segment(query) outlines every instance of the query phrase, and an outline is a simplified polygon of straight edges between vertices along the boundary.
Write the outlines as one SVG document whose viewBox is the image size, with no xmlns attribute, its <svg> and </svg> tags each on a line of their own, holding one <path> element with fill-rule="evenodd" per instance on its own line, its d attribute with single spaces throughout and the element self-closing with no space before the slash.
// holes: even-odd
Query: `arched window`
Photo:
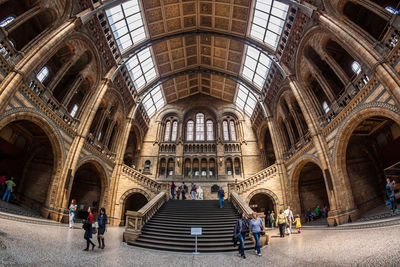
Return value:
<svg viewBox="0 0 400 267">
<path fill-rule="evenodd" d="M 361 72 L 361 66 L 357 61 L 353 61 L 353 64 L 352 62 L 351 67 L 354 73 L 357 75 Z"/>
<path fill-rule="evenodd" d="M 196 114 L 196 141 L 204 141 L 204 115 L 205 114 L 200 113 Z"/>
<path fill-rule="evenodd" d="M 0 23 L 0 27 L 4 27 L 15 19 L 15 17 L 11 16 L 6 17 L 4 20 L 3 19 Z"/>
<path fill-rule="evenodd" d="M 323 101 L 322 106 L 323 109 L 325 113 L 328 113 L 330 110 L 330 108 L 327 102 L 328 101 Z"/>
<path fill-rule="evenodd" d="M 229 141 L 229 134 L 228 125 L 227 121 L 224 120 L 222 124 L 223 128 L 223 135 L 224 141 Z"/>
<path fill-rule="evenodd" d="M 236 132 L 235 125 L 233 120 L 231 120 L 230 123 L 230 133 L 231 141 L 236 141 Z"/>
<path fill-rule="evenodd" d="M 207 120 L 206 127 L 207 125 L 207 141 L 212 141 L 214 140 L 214 136 L 213 121 L 211 120 Z"/>
<path fill-rule="evenodd" d="M 75 117 L 76 114 L 78 110 L 79 106 L 76 104 L 75 103 L 70 113 L 71 116 L 74 117 Z"/>
<path fill-rule="evenodd" d="M 44 66 L 37 74 L 36 77 L 42 84 L 43 82 L 46 78 L 47 78 L 49 74 L 49 70 L 48 67 Z"/>
<path fill-rule="evenodd" d="M 176 141 L 177 137 L 178 123 L 177 121 L 174 121 L 172 125 L 172 128 L 171 141 Z"/>
<path fill-rule="evenodd" d="M 394 8 L 395 7 L 390 6 L 386 6 L 385 9 L 391 13 L 394 14 L 399 14 L 399 11 Z"/>
<path fill-rule="evenodd" d="M 169 141 L 170 139 L 171 123 L 169 120 L 166 124 L 165 129 L 164 137 L 164 141 Z"/>
<path fill-rule="evenodd" d="M 188 141 L 193 141 L 194 129 L 194 121 L 190 120 L 187 122 L 186 139 Z"/>
</svg>

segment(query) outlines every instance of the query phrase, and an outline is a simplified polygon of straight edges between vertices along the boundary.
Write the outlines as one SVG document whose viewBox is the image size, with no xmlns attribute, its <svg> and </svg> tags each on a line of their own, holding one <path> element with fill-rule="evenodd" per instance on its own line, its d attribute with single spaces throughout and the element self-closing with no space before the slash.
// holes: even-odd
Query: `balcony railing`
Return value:
<svg viewBox="0 0 400 267">
<path fill-rule="evenodd" d="M 216 153 L 216 145 L 213 141 L 212 143 L 210 142 L 185 142 L 184 147 L 184 153 Z"/>
<path fill-rule="evenodd" d="M 29 82 L 28 83 L 28 87 L 40 98 L 45 102 L 50 109 L 54 112 L 67 124 L 72 128 L 76 130 L 80 122 L 78 119 L 72 117 L 66 108 L 55 99 L 51 92 L 48 91 L 42 84 L 42 83 L 37 80 L 36 77 L 31 77 Z"/>
</svg>

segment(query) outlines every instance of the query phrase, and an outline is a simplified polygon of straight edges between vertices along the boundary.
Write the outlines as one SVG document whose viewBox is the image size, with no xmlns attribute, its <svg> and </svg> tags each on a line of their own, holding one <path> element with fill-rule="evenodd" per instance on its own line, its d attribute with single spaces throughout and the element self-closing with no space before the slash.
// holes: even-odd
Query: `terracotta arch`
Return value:
<svg viewBox="0 0 400 267">
<path fill-rule="evenodd" d="M 250 203 L 250 201 L 252 198 L 254 196 L 258 194 L 262 194 L 266 195 L 271 198 L 275 207 L 282 205 L 284 204 L 280 202 L 278 197 L 277 196 L 274 192 L 270 190 L 265 188 L 261 188 L 253 191 L 247 196 L 246 201 L 248 203 Z"/>
<path fill-rule="evenodd" d="M 346 163 L 346 154 L 348 145 L 351 137 L 356 127 L 363 121 L 368 118 L 376 116 L 385 117 L 392 120 L 400 125 L 400 110 L 396 106 L 385 103 L 368 103 L 359 106 L 349 114 L 340 126 L 337 132 L 338 137 L 335 141 L 333 149 L 333 161 L 336 171 L 336 177 L 342 177 L 342 182 L 347 195 L 352 197 L 344 208 L 348 210 L 353 210 L 355 207 L 350 181 L 347 170 Z"/>
<path fill-rule="evenodd" d="M 5 112 L 0 118 L 0 129 L 2 129 L 7 125 L 13 122 L 25 120 L 33 123 L 40 127 L 44 131 L 50 142 L 52 148 L 54 159 L 54 164 L 51 182 L 48 188 L 46 200 L 44 205 L 48 206 L 55 201 L 56 190 L 52 190 L 57 188 L 58 181 L 56 180 L 62 172 L 62 166 L 65 159 L 65 147 L 61 135 L 59 131 L 52 121 L 44 114 L 33 109 L 29 108 L 18 108 Z"/>
<path fill-rule="evenodd" d="M 115 217 L 120 218 L 121 222 L 123 222 L 124 218 L 124 215 L 127 199 L 134 194 L 138 193 L 143 195 L 146 199 L 148 203 L 151 199 L 151 196 L 145 191 L 139 188 L 134 188 L 127 190 L 120 198 L 119 202 L 120 208 L 119 214 Z"/>
</svg>

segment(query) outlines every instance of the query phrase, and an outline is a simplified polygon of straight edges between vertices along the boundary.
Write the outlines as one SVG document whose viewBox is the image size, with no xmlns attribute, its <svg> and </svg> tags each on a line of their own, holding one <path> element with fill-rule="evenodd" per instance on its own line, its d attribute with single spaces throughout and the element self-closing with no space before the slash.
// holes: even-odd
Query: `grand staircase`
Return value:
<svg viewBox="0 0 400 267">
<path fill-rule="evenodd" d="M 170 200 L 163 205 L 157 212 L 144 226 L 141 231 L 141 235 L 134 241 L 126 242 L 130 245 L 146 248 L 171 251 L 184 252 L 193 252 L 195 247 L 195 237 L 191 235 L 191 227 L 202 227 L 202 235 L 198 237 L 198 252 L 221 252 L 237 250 L 237 247 L 233 247 L 232 240 L 233 233 L 236 221 L 239 216 L 235 208 L 227 201 L 222 209 L 218 208 L 218 201 L 214 200 Z M 252 241 L 248 238 L 245 244 L 245 248 L 249 249 L 253 247 Z"/>
</svg>

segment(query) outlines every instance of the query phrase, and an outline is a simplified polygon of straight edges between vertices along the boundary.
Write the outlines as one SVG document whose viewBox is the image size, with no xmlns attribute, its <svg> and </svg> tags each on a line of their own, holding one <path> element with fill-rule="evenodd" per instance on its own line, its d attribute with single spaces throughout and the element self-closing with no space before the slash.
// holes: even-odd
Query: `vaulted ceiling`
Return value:
<svg viewBox="0 0 400 267">
<path fill-rule="evenodd" d="M 170 103 L 186 97 L 200 93 L 231 102 L 235 102 L 238 90 L 238 83 L 228 77 L 244 77 L 243 64 L 249 65 L 247 79 L 251 85 L 258 79 L 266 79 L 271 62 L 262 62 L 263 58 L 257 54 L 255 59 L 245 58 L 248 49 L 245 40 L 258 39 L 257 41 L 269 48 L 266 52 L 270 54 L 274 52 L 287 15 L 288 5 L 281 10 L 283 4 L 276 0 L 212 0 L 206 1 L 198 0 L 194 1 L 186 0 L 144 0 L 136 7 L 130 7 L 129 2 L 137 2 L 137 0 L 125 1 L 122 8 L 115 7 L 107 12 L 110 25 L 119 46 L 122 57 L 126 56 L 130 50 L 128 46 L 134 47 L 147 40 L 157 40 L 150 48 L 158 78 L 171 77 L 162 81 L 161 87 L 165 103 Z M 139 93 L 153 78 L 153 74 L 148 77 L 132 74 L 134 66 L 130 66 L 128 70 Z M 130 40 L 120 36 L 127 34 L 119 20 L 124 17 L 126 27 L 130 33 Z M 265 24 L 257 30 L 252 23 L 258 12 L 258 21 Z M 201 69 L 212 70 L 206 73 L 198 71 L 184 72 L 191 69 Z M 139 19 L 143 20 L 144 28 L 140 27 Z M 262 92 L 262 82 L 258 89 Z M 255 34 L 262 37 L 254 38 Z M 191 34 L 181 34 L 189 31 Z M 265 40 L 270 38 L 275 40 Z"/>
</svg>

